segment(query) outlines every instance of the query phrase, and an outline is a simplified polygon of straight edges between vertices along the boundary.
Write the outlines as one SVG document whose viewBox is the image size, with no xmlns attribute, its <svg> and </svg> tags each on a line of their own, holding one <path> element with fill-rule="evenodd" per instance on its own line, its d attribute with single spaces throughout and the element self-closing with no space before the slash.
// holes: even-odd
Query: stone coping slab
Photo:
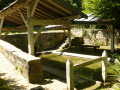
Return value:
<svg viewBox="0 0 120 90">
<path fill-rule="evenodd" d="M 30 55 L 26 53 L 12 45 L 2 40 L 0 40 L 0 52 L 12 63 L 15 67 L 15 69 L 18 69 L 25 78 L 31 83 L 37 83 L 41 81 L 42 79 L 43 74 L 42 71 L 42 65 L 41 58 Z"/>
</svg>

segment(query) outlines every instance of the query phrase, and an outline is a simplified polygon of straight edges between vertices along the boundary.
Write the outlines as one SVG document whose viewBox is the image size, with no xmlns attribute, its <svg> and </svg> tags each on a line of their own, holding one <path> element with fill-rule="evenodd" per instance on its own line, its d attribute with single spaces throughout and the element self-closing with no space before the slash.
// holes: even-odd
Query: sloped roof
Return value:
<svg viewBox="0 0 120 90">
<path fill-rule="evenodd" d="M 34 17 L 38 19 L 54 19 L 59 18 L 71 20 L 78 18 L 79 15 L 79 18 L 83 18 L 81 17 L 87 18 L 87 16 L 79 10 L 72 6 L 68 3 L 67 3 L 63 0 L 39 0 L 35 11 Z M 32 4 L 36 3 L 36 0 L 17 0 L 11 4 L 7 7 L 0 11 L 0 17 L 5 16 L 5 22 L 15 25 L 24 25 L 23 19 L 22 18 L 18 10 L 19 10 L 20 8 L 26 18 L 27 16 L 27 8 L 26 10 L 25 5 L 28 3 Z M 69 18 L 65 18 L 67 17 L 69 16 Z"/>
</svg>

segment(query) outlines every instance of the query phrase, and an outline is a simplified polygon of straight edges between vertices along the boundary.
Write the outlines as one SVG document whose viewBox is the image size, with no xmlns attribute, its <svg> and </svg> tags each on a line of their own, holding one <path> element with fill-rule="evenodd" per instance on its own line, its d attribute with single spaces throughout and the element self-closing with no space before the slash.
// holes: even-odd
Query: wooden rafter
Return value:
<svg viewBox="0 0 120 90">
<path fill-rule="evenodd" d="M 31 16 L 32 18 L 34 14 L 37 6 L 39 0 L 35 0 L 37 1 L 33 4 L 31 14 Z"/>
<path fill-rule="evenodd" d="M 67 15 L 61 12 L 49 5 L 45 3 L 40 0 L 39 1 L 40 4 L 45 6 L 46 7 L 47 7 L 53 11 L 54 11 L 64 16 L 65 16 Z"/>
<path fill-rule="evenodd" d="M 43 14 L 48 16 L 52 18 L 56 18 L 50 14 L 46 13 L 47 12 L 40 10 L 42 9 L 37 9 L 37 8 L 35 9 L 41 13 L 43 13 Z"/>
<path fill-rule="evenodd" d="M 73 14 L 68 10 L 64 8 L 58 4 L 53 1 L 49 0 L 46 1 L 52 3 L 52 5 L 56 6 L 54 7 L 59 7 L 61 10 L 66 12 L 70 14 L 71 15 Z"/>
<path fill-rule="evenodd" d="M 54 16 L 55 18 L 59 17 L 59 15 L 52 12 L 42 7 L 40 7 L 40 3 L 37 7 L 38 9 L 44 11 L 44 12 L 49 14 L 50 15 Z"/>
</svg>

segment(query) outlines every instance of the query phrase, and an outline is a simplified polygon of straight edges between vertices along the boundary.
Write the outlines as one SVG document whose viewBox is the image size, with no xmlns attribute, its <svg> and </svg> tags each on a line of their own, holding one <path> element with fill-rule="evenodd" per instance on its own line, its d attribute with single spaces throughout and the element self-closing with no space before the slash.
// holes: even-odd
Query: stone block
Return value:
<svg viewBox="0 0 120 90">
<path fill-rule="evenodd" d="M 4 41 L 0 40 L 0 52 L 14 65 L 16 69 L 20 71 L 23 76 L 31 83 L 37 83 L 41 81 L 42 79 L 43 74 L 42 69 L 42 63 L 40 58 L 36 57 L 33 56 L 26 53 L 19 49 L 18 49 L 14 46 Z"/>
</svg>

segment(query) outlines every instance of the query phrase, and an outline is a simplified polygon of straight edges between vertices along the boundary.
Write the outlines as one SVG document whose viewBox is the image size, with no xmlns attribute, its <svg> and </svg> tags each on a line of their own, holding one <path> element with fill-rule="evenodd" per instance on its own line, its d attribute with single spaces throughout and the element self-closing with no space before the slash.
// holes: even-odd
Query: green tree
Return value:
<svg viewBox="0 0 120 90">
<path fill-rule="evenodd" d="M 120 21 L 120 13 L 119 15 L 120 9 L 120 0 L 83 0 L 82 6 L 84 9 L 85 13 L 91 13 L 95 14 L 95 15 L 100 17 L 103 18 L 104 17 L 108 19 L 115 19 L 116 21 Z"/>
<path fill-rule="evenodd" d="M 64 0 L 68 2 L 74 6 L 80 9 L 81 11 L 82 9 L 82 0 Z"/>
</svg>

